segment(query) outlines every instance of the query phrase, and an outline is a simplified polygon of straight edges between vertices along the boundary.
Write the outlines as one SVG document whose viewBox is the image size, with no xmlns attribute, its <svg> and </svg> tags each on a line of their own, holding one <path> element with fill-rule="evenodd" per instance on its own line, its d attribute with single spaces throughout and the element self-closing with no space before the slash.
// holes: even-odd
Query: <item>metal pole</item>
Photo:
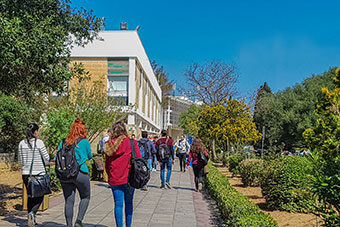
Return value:
<svg viewBox="0 0 340 227">
<path fill-rule="evenodd" d="M 264 145 L 265 131 L 265 126 L 263 126 L 262 131 L 262 144 L 261 157 L 263 160 L 264 152 Z"/>
</svg>

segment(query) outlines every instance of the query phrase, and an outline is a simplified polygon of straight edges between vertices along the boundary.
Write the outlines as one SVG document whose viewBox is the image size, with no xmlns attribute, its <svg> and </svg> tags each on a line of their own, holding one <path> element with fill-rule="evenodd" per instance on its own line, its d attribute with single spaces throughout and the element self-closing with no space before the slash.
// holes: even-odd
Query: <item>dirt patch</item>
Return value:
<svg viewBox="0 0 340 227">
<path fill-rule="evenodd" d="M 7 170 L 7 171 L 3 169 L 0 173 L 0 215 L 2 215 L 10 213 L 14 211 L 17 211 L 22 209 L 22 178 L 21 171 L 18 170 L 14 171 Z"/>
<path fill-rule="evenodd" d="M 261 188 L 259 187 L 243 187 L 243 185 L 240 177 L 234 176 L 229 172 L 227 168 L 218 167 L 218 169 L 224 174 L 228 177 L 231 186 L 241 193 L 246 196 L 257 205 L 263 212 L 268 214 L 272 216 L 278 223 L 279 227 L 316 227 L 316 216 L 312 214 L 296 213 L 284 212 L 286 211 L 271 210 L 266 207 L 266 202 L 262 195 Z"/>
</svg>

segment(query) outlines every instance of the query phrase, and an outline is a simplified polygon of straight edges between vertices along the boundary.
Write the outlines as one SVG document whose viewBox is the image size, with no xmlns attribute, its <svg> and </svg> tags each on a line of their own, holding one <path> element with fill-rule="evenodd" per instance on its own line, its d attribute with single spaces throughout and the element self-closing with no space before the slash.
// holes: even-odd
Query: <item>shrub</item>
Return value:
<svg viewBox="0 0 340 227">
<path fill-rule="evenodd" d="M 24 137 L 24 130 L 26 127 L 30 120 L 29 108 L 25 104 L 20 102 L 16 100 L 12 97 L 6 95 L 0 92 L 0 148 L 5 152 L 16 152 L 18 148 L 19 141 Z"/>
<path fill-rule="evenodd" d="M 259 186 L 261 177 L 263 174 L 264 169 L 264 165 L 263 160 L 259 159 L 246 159 L 241 162 L 239 166 L 240 166 L 240 170 L 239 171 L 241 176 L 242 182 L 245 187 L 250 186 Z"/>
<path fill-rule="evenodd" d="M 209 164 L 210 171 L 205 179 L 206 187 L 209 193 L 216 202 L 224 220 L 225 224 L 232 227 L 256 227 L 260 226 L 265 227 L 274 227 L 278 224 L 268 215 L 263 213 L 255 204 L 248 200 L 248 198 L 235 190 L 235 189 L 231 187 L 229 182 L 226 176 L 219 172 L 219 170 L 210 163 Z"/>
<path fill-rule="evenodd" d="M 239 167 L 240 162 L 244 160 L 246 157 L 246 155 L 237 154 L 233 154 L 225 158 L 225 162 L 227 165 L 230 171 L 234 174 L 238 174 L 240 169 L 240 165 Z"/>
<path fill-rule="evenodd" d="M 262 178 L 261 183 L 262 193 L 265 198 L 269 208 L 289 211 L 294 212 L 311 212 L 314 206 L 315 198 L 310 190 L 311 186 L 311 180 L 309 176 L 312 170 L 311 162 L 307 158 L 295 156 L 288 156 L 286 157 L 281 157 L 271 162 L 267 167 Z"/>
<path fill-rule="evenodd" d="M 50 180 L 51 190 L 55 192 L 59 191 L 61 189 L 61 185 L 60 181 L 57 177 L 56 175 L 55 168 L 50 168 Z"/>
</svg>

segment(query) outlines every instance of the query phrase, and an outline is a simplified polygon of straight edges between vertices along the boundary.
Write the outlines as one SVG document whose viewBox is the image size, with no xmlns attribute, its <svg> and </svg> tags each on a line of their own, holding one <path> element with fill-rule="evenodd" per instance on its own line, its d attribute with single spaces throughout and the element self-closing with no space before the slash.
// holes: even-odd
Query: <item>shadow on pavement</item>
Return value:
<svg viewBox="0 0 340 227">
<path fill-rule="evenodd" d="M 66 225 L 54 222 L 45 222 L 40 225 L 38 226 L 45 227 L 63 227 Z M 109 227 L 105 225 L 100 225 L 92 224 L 83 223 L 84 227 Z"/>
<path fill-rule="evenodd" d="M 15 224 L 17 226 L 27 226 L 27 213 L 17 213 L 15 214 L 11 214 L 1 219 L 3 221 L 9 222 L 7 223 L 9 224 Z"/>
</svg>

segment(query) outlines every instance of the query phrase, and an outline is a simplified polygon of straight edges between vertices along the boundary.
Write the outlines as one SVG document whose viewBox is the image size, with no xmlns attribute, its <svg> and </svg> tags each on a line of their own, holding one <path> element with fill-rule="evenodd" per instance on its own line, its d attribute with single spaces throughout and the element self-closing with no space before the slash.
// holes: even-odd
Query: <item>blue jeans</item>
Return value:
<svg viewBox="0 0 340 227">
<path fill-rule="evenodd" d="M 161 178 L 161 184 L 164 185 L 165 183 L 164 177 L 165 171 L 165 166 L 167 167 L 167 171 L 166 182 L 168 182 L 169 184 L 170 181 L 172 169 L 172 159 L 170 158 L 166 161 L 162 161 L 161 166 L 160 176 Z"/>
<path fill-rule="evenodd" d="M 152 158 L 149 158 L 147 161 L 147 165 L 149 170 L 151 171 L 152 165 Z"/>
<path fill-rule="evenodd" d="M 156 169 L 157 169 L 157 155 L 156 154 L 152 154 L 152 158 L 153 168 Z"/>
<path fill-rule="evenodd" d="M 124 200 L 125 202 L 125 215 L 126 227 L 131 227 L 133 210 L 133 201 L 134 193 L 135 189 L 133 187 L 129 187 L 126 183 L 122 185 L 111 185 L 111 187 L 113 194 L 115 205 L 114 211 L 115 215 L 116 226 L 119 227 L 123 227 L 123 212 Z"/>
</svg>

